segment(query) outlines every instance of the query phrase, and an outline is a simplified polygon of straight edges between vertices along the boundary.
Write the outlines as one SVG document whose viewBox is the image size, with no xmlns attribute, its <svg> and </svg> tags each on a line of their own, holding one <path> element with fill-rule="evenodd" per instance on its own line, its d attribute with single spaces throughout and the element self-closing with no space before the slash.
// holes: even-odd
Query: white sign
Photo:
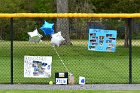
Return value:
<svg viewBox="0 0 140 93">
<path fill-rule="evenodd" d="M 43 78 L 47 78 L 51 77 L 51 68 L 52 60 L 52 56 L 24 56 L 24 77 L 28 77 Z"/>
<path fill-rule="evenodd" d="M 56 84 L 67 84 L 67 80 L 69 79 L 65 78 L 56 78 Z"/>
<path fill-rule="evenodd" d="M 80 76 L 79 79 L 79 83 L 80 85 L 84 85 L 85 83 L 85 77 Z"/>
</svg>

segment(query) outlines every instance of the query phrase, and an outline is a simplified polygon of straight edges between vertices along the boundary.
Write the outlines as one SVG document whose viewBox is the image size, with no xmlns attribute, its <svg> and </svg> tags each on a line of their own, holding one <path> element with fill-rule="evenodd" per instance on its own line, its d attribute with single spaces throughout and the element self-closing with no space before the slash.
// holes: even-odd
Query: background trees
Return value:
<svg viewBox="0 0 140 93">
<path fill-rule="evenodd" d="M 3 13 L 20 13 L 24 12 L 39 13 L 48 13 L 61 12 L 80 13 L 93 13 L 91 12 L 100 13 L 131 13 L 140 12 L 140 0 L 0 0 L 0 4 L 1 4 L 0 8 L 0 12 Z M 51 22 L 57 22 L 56 31 L 62 31 L 63 36 L 66 38 L 68 44 L 69 43 L 70 45 L 70 38 L 81 39 L 87 39 L 88 27 L 87 22 L 91 21 L 95 21 L 97 19 L 75 18 L 71 18 L 63 20 L 64 19 L 49 19 L 45 18 L 39 19 L 25 19 L 22 18 L 18 19 L 14 19 L 15 24 L 14 25 L 16 30 L 14 30 L 16 35 L 18 33 L 19 33 L 23 36 L 21 37 L 15 35 L 14 38 L 16 40 L 28 40 L 28 37 L 27 32 L 31 31 L 32 30 L 36 27 L 40 28 L 39 27 L 44 23 L 44 20 Z M 118 37 L 120 38 L 124 38 L 124 35 L 127 34 L 127 25 L 125 20 L 123 19 L 104 19 L 100 20 L 100 22 L 110 29 L 114 29 L 118 30 Z M 0 19 L 0 39 L 4 39 L 5 40 L 9 39 L 9 19 Z M 140 27 L 140 20 L 137 19 L 135 22 L 135 31 L 132 33 L 136 36 L 133 37 L 137 37 Z"/>
</svg>

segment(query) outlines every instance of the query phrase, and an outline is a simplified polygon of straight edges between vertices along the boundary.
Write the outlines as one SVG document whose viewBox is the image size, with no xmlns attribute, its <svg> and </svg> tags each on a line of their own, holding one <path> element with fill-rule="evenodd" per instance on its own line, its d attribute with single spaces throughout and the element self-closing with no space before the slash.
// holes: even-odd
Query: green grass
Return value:
<svg viewBox="0 0 140 93">
<path fill-rule="evenodd" d="M 76 81 L 77 84 L 79 76 L 83 76 L 86 77 L 86 83 L 90 84 L 101 83 L 128 83 L 129 77 L 129 49 L 122 46 L 123 41 L 122 40 L 118 40 L 117 45 L 117 51 L 113 53 L 105 52 L 101 52 L 89 51 L 87 48 L 87 41 L 83 40 L 79 40 L 75 41 L 71 41 L 73 42 L 73 46 L 69 45 L 65 46 L 56 47 L 57 50 L 63 60 L 65 64 L 68 68 L 74 74 Z M 66 70 L 59 59 L 53 48 L 48 41 L 37 44 L 31 43 L 27 41 L 14 41 L 14 83 L 34 83 L 47 84 L 50 80 L 54 81 L 55 80 L 54 73 L 57 72 L 65 72 Z M 35 78 L 24 78 L 24 55 L 37 56 L 51 56 L 53 57 L 52 70 L 52 77 L 50 78 L 39 79 Z M 6 41 L 0 41 L 0 83 L 9 83 L 10 81 L 10 42 Z M 139 55 L 140 51 L 140 46 L 136 44 L 140 42 L 138 40 L 134 42 L 135 46 L 133 46 L 133 82 L 136 83 L 140 83 L 140 77 L 139 79 L 140 73 L 140 59 Z"/>
<path fill-rule="evenodd" d="M 123 90 L 113 90 L 115 91 L 107 90 L 94 90 L 96 91 L 92 90 L 0 90 L 0 93 L 140 93 L 140 91 L 136 90 L 131 91 Z"/>
</svg>

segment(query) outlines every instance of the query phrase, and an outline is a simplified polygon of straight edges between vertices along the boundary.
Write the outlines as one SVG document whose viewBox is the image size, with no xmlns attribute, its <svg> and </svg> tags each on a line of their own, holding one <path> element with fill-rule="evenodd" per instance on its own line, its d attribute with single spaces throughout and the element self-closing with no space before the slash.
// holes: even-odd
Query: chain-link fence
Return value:
<svg viewBox="0 0 140 93">
<path fill-rule="evenodd" d="M 131 27 L 130 23 L 128 19 L 117 18 L 111 19 L 113 18 L 62 18 L 57 20 L 56 18 L 15 18 L 11 19 L 5 18 L 1 18 L 0 21 L 0 83 L 15 83 L 15 84 L 19 83 L 24 84 L 22 83 L 37 84 L 48 84 L 49 80 L 55 82 L 55 72 L 66 72 L 68 71 L 74 74 L 76 83 L 77 85 L 79 80 L 79 76 L 82 76 L 86 78 L 86 84 L 93 84 L 102 83 L 100 84 L 109 83 L 140 83 L 140 78 L 139 80 L 140 72 L 140 59 L 139 55 L 140 51 L 140 19 L 134 19 L 133 23 L 133 29 L 131 33 Z M 62 0 L 1 0 L 0 3 L 1 4 L 0 9 L 0 13 L 24 13 L 22 12 L 31 13 L 62 13 L 66 12 L 71 13 L 89 13 L 98 12 L 95 6 L 98 5 L 100 6 L 98 8 L 102 7 L 105 12 L 109 12 L 104 6 L 108 4 L 109 2 L 100 5 L 96 0 L 63 0 L 66 2 L 62 2 Z M 52 72 L 51 70 L 52 76 L 49 78 L 28 78 L 24 77 L 24 56 L 52 56 L 53 59 L 52 64 Z M 89 29 L 115 30 L 117 31 L 116 46 L 116 52 L 112 52 L 94 51 L 88 50 L 89 34 Z M 44 23 L 46 21 L 54 24 L 55 33 L 62 30 L 62 35 L 66 40 L 65 44 L 59 47 L 55 47 L 56 51 L 50 44 L 51 39 L 51 35 L 46 35 L 42 32 L 40 28 Z M 39 34 L 42 34 L 41 42 L 36 42 L 30 39 L 28 32 L 33 32 L 37 27 Z M 120 6 L 119 3 L 116 5 L 114 0 L 112 6 Z M 125 2 L 120 5 L 123 5 L 127 2 Z M 132 47 L 131 44 L 131 39 L 132 41 Z M 112 12 L 115 8 L 111 10 Z M 127 9 L 128 12 L 128 6 Z"/>
<path fill-rule="evenodd" d="M 44 21 L 55 22 L 54 20 L 46 19 L 26 19 L 18 18 L 20 19 L 15 18 L 12 22 L 13 22 L 13 33 L 10 34 L 11 29 L 10 24 L 10 19 L 0 19 L 1 23 L 0 36 L 0 83 L 11 83 L 11 79 L 13 79 L 13 83 L 22 83 L 47 84 L 50 80 L 55 82 L 55 72 L 67 72 L 66 66 L 70 72 L 74 74 L 77 85 L 79 81 L 79 76 L 85 76 L 87 84 L 108 83 L 129 83 L 131 78 L 132 83 L 140 83 L 139 75 L 140 75 L 139 69 L 140 63 L 139 65 L 140 59 L 139 55 L 140 51 L 139 49 L 140 47 L 140 33 L 139 29 L 140 27 L 140 23 L 139 19 L 134 19 L 133 24 L 134 28 L 132 32 L 132 51 L 130 51 L 129 29 L 129 25 L 127 19 L 103 19 L 105 18 L 99 19 L 78 18 L 70 19 L 69 17 L 69 31 L 68 31 L 72 45 L 63 45 L 59 47 L 55 47 L 59 55 L 59 56 L 57 54 L 53 47 L 50 45 L 51 36 L 47 36 L 39 29 L 44 23 Z M 88 50 L 89 29 L 100 29 L 113 30 L 117 30 L 117 37 L 116 52 L 104 52 L 94 51 Z M 49 78 L 28 78 L 24 77 L 24 55 L 33 56 L 52 56 L 53 59 L 52 64 L 52 76 Z M 37 43 L 29 41 L 29 37 L 28 32 L 33 32 L 37 28 L 39 33 L 44 37 L 41 38 L 42 42 Z M 13 48 L 12 46 L 11 37 L 13 34 Z M 13 61 L 13 68 L 11 68 L 11 61 Z M 132 79 L 131 76 L 131 69 L 130 71 L 131 65 L 132 67 Z M 130 64 L 131 58 L 132 56 L 132 65 Z M 11 52 L 13 52 L 13 56 L 11 56 Z M 61 62 L 62 59 L 65 65 Z M 13 72 L 10 71 L 13 69 Z M 13 76 L 10 75 L 13 73 Z M 59 57 L 61 57 L 60 61 Z M 56 29 L 55 32 L 56 34 Z"/>
</svg>

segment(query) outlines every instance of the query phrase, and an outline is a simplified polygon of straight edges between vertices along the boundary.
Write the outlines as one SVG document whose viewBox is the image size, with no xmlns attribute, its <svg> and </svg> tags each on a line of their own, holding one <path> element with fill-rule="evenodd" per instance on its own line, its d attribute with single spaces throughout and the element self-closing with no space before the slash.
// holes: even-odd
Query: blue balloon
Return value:
<svg viewBox="0 0 140 93">
<path fill-rule="evenodd" d="M 40 29 L 44 32 L 45 35 L 49 35 L 54 34 L 54 23 L 52 23 L 52 24 L 45 21 L 43 25 Z"/>
</svg>

